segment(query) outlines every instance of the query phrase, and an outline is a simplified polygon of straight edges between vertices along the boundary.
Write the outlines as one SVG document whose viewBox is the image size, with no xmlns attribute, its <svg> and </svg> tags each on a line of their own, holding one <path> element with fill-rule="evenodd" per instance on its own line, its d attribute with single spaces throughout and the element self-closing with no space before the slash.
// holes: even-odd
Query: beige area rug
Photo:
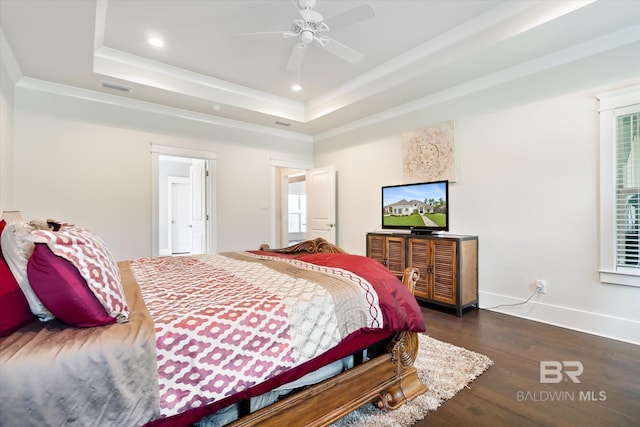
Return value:
<svg viewBox="0 0 640 427">
<path fill-rule="evenodd" d="M 429 390 L 396 410 L 386 412 L 379 409 L 373 404 L 366 405 L 344 417 L 332 426 L 338 427 L 409 427 L 425 417 L 429 411 L 436 410 L 445 400 L 449 399 L 491 366 L 493 363 L 488 357 L 457 346 L 436 340 L 424 334 L 419 334 L 419 351 L 415 365 L 417 369 L 420 380 L 428 386 Z"/>
</svg>

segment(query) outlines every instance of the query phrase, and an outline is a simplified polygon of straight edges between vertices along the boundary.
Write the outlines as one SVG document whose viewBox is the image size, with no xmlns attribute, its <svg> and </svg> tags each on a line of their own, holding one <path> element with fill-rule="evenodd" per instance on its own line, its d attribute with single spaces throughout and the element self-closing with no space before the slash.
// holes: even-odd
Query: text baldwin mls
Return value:
<svg viewBox="0 0 640 427">
<path fill-rule="evenodd" d="M 516 398 L 518 402 L 522 402 L 526 401 L 537 402 L 566 401 L 575 401 L 577 396 L 578 401 L 607 401 L 606 391 L 578 391 L 577 393 L 574 391 L 526 391 L 518 390 L 516 393 Z"/>
<path fill-rule="evenodd" d="M 581 383 L 579 377 L 584 373 L 584 367 L 581 361 L 564 361 L 546 360 L 540 362 L 540 384 L 558 384 L 564 382 L 570 381 L 576 384 Z M 516 393 L 516 398 L 518 402 L 528 401 L 537 402 L 568 401 L 575 401 L 577 396 L 578 401 L 607 401 L 606 391 L 577 391 L 558 391 L 526 391 L 518 390 Z"/>
</svg>

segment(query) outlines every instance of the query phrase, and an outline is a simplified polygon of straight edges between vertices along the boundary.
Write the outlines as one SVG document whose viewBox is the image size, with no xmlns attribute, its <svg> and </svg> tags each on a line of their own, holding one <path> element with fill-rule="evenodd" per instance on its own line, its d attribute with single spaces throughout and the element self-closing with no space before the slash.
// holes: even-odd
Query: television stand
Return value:
<svg viewBox="0 0 640 427">
<path fill-rule="evenodd" d="M 444 235 L 426 234 L 422 235 L 410 234 L 367 233 L 367 256 L 380 262 L 399 277 L 407 266 L 418 268 L 420 275 L 415 287 L 414 295 L 420 301 L 436 304 L 455 309 L 459 317 L 465 309 L 471 307 L 478 308 L 478 236 Z"/>
</svg>

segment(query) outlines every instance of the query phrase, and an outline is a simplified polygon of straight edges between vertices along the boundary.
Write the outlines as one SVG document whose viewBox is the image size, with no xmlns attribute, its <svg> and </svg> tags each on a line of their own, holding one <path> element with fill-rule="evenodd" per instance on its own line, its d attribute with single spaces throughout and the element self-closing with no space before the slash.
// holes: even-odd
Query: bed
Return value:
<svg viewBox="0 0 640 427">
<path fill-rule="evenodd" d="M 82 236 L 91 235 L 91 249 L 109 259 L 109 255 L 100 239 L 79 228 L 64 227 L 60 230 L 31 230 L 22 241 L 32 245 L 25 269 L 32 289 L 54 318 L 43 322 L 41 314 L 0 339 L 0 425 L 98 425 L 137 426 L 220 425 L 220 414 L 232 413 L 231 425 L 328 425 L 362 405 L 374 401 L 381 409 L 392 410 L 427 390 L 418 379 L 413 363 L 417 354 L 417 335 L 425 325 L 412 293 L 418 274 L 416 269 L 406 270 L 402 283 L 378 263 L 346 252 L 320 238 L 275 251 L 264 244 L 260 249 L 197 256 L 145 258 L 118 262 L 113 276 L 119 275 L 123 299 L 108 295 L 103 285 L 101 301 L 89 283 L 99 273 L 91 266 L 83 277 L 81 260 L 66 257 L 58 246 L 72 247 L 82 244 Z M 88 305 L 90 297 L 96 297 L 108 315 L 102 324 L 69 326 Z M 75 274 L 74 280 L 85 283 L 84 288 L 64 289 L 72 280 L 60 273 L 62 265 Z M 2 254 L 13 253 L 6 229 L 2 232 Z M 72 291 L 85 292 L 75 307 L 64 296 Z M 329 375 L 316 376 L 329 366 L 340 367 Z M 79 239 L 59 239 L 66 230 Z M 86 260 L 87 245 L 78 257 Z M 53 282 L 57 292 L 46 292 Z M 51 270 L 60 276 L 51 278 Z"/>
</svg>

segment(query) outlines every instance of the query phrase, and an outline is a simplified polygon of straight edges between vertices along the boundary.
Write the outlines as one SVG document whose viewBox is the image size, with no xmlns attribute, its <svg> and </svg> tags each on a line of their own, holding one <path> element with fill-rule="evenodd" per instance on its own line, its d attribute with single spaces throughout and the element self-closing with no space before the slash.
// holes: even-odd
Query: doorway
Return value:
<svg viewBox="0 0 640 427">
<path fill-rule="evenodd" d="M 159 191 L 159 255 L 188 255 L 205 253 L 207 245 L 206 238 L 206 181 L 207 161 L 202 159 L 176 156 L 160 155 L 158 173 L 160 182 Z M 165 181 L 167 185 L 162 185 Z"/>
<path fill-rule="evenodd" d="M 307 206 L 306 185 L 306 171 L 291 171 L 291 175 L 287 175 L 286 191 L 287 199 L 282 201 L 286 202 L 286 221 L 283 220 L 283 224 L 286 224 L 286 239 L 287 245 L 292 245 L 304 241 L 306 237 Z"/>
<path fill-rule="evenodd" d="M 216 251 L 215 234 L 215 187 L 213 183 L 216 155 L 211 152 L 152 144 L 152 256 L 165 256 L 199 254 Z"/>
<path fill-rule="evenodd" d="M 276 247 L 285 247 L 305 240 L 306 236 L 306 169 L 301 169 L 285 167 L 277 167 L 276 169 L 277 182 L 278 182 L 276 194 L 277 239 L 275 243 Z"/>
<path fill-rule="evenodd" d="M 169 226 L 168 235 L 169 241 L 168 246 L 171 255 L 184 255 L 191 254 L 192 250 L 190 231 L 191 207 L 191 179 L 183 177 L 168 176 L 168 202 Z"/>
<path fill-rule="evenodd" d="M 321 237 L 332 243 L 336 243 L 336 176 L 335 167 L 301 169 L 280 167 L 275 169 L 279 184 L 276 193 L 276 199 L 279 200 L 276 211 L 277 223 L 277 234 L 276 247 L 288 246 L 309 239 Z"/>
</svg>

